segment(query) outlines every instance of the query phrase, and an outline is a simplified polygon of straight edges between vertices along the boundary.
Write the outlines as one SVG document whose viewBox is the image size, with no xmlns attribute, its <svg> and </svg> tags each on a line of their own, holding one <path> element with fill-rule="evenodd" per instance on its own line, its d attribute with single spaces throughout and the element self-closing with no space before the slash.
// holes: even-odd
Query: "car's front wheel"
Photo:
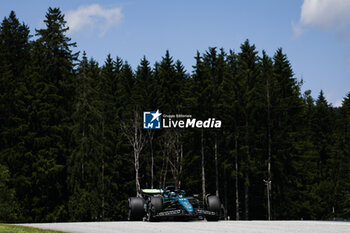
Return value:
<svg viewBox="0 0 350 233">
<path fill-rule="evenodd" d="M 207 199 L 207 206 L 208 210 L 216 213 L 216 215 L 214 216 L 206 216 L 207 221 L 218 221 L 220 217 L 221 205 L 220 199 L 216 196 L 209 196 Z"/>
</svg>

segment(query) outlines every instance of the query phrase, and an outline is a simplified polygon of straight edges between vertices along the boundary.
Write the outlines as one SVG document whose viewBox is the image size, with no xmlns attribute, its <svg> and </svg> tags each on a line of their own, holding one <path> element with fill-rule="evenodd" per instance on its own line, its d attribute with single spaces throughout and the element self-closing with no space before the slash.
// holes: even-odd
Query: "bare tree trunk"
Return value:
<svg viewBox="0 0 350 233">
<path fill-rule="evenodd" d="M 81 173 L 82 177 L 82 181 L 84 181 L 84 167 L 85 153 L 85 149 L 84 144 L 85 143 L 81 143 L 82 151 L 82 160 L 81 165 L 82 171 L 81 169 L 82 175 Z M 85 126 L 86 114 L 84 111 L 83 122 L 82 137 L 85 138 Z M 84 88 L 83 95 L 83 99 L 86 99 L 86 89 L 85 80 L 86 76 L 84 74 L 83 90 Z M 86 140 L 82 141 L 84 142 Z"/>
<path fill-rule="evenodd" d="M 154 161 L 153 148 L 151 151 L 151 187 L 153 190 L 154 185 L 153 187 L 154 181 Z"/>
<path fill-rule="evenodd" d="M 180 133 L 176 131 L 170 133 L 169 134 L 166 138 L 166 149 L 169 153 L 168 160 L 170 166 L 170 170 L 172 174 L 176 189 L 179 189 L 181 185 L 182 162 L 183 156 L 183 146 L 179 144 Z"/>
<path fill-rule="evenodd" d="M 136 194 L 138 197 L 140 188 L 139 175 L 139 156 L 137 152 L 135 151 L 134 150 L 134 155 L 135 163 L 134 161 L 135 169 L 135 180 L 136 190 Z"/>
<path fill-rule="evenodd" d="M 267 195 L 268 199 L 267 197 L 268 205 L 268 220 L 271 220 L 270 215 L 270 193 L 271 181 L 268 181 L 267 184 Z"/>
<path fill-rule="evenodd" d="M 159 186 L 160 188 L 163 187 L 162 184 L 163 175 L 165 164 L 165 152 L 163 151 L 162 161 L 162 165 L 159 178 Z"/>
<path fill-rule="evenodd" d="M 165 187 L 167 175 L 168 169 L 169 159 L 167 156 L 166 161 L 165 168 L 163 180 L 163 185 L 161 186 Z"/>
<path fill-rule="evenodd" d="M 101 154 L 102 158 L 101 163 L 102 163 L 101 176 L 101 180 L 102 186 L 101 190 L 102 196 L 102 201 L 101 206 L 102 212 L 101 217 L 103 222 L 104 218 L 104 211 L 105 205 L 104 188 L 104 155 L 103 144 L 101 147 Z M 102 140 L 104 137 L 104 123 L 102 119 Z"/>
<path fill-rule="evenodd" d="M 228 220 L 227 211 L 228 204 L 227 189 L 227 173 L 225 168 L 224 173 L 224 200 L 225 202 L 224 207 L 225 205 L 224 212 L 224 216 L 225 220 Z"/>
<path fill-rule="evenodd" d="M 215 153 L 215 163 L 216 179 L 216 196 L 220 197 L 219 196 L 219 181 L 218 166 L 218 162 L 217 147 L 217 136 L 215 133 L 215 147 L 214 145 L 215 149 L 214 147 Z"/>
<path fill-rule="evenodd" d="M 84 181 L 84 168 L 85 152 L 84 143 L 80 144 L 82 145 L 82 160 L 81 164 L 82 170 L 81 169 L 82 175 L 81 173 L 82 177 L 82 181 Z M 85 119 L 84 117 L 83 126 L 83 130 L 82 135 L 84 139 L 85 137 Z"/>
<path fill-rule="evenodd" d="M 151 157 L 151 187 L 153 190 L 154 184 L 154 161 L 153 144 L 153 132 L 150 130 L 147 131 L 148 133 L 150 143 Z"/>
<path fill-rule="evenodd" d="M 134 113 L 134 118 L 130 125 L 121 124 L 121 127 L 124 133 L 128 139 L 130 144 L 133 146 L 134 156 L 135 179 L 135 181 L 136 195 L 139 196 L 140 184 L 139 172 L 140 164 L 140 160 L 139 162 L 141 152 L 145 143 L 144 136 L 143 138 L 142 132 L 140 118 L 137 110 L 135 108 Z"/>
<path fill-rule="evenodd" d="M 245 196 L 244 194 L 245 202 L 245 220 L 249 220 L 249 163 L 249 136 L 248 121 L 246 118 L 246 149 L 245 168 L 245 177 L 244 188 Z"/>
<path fill-rule="evenodd" d="M 182 169 L 183 149 L 183 144 L 179 145 L 179 141 L 180 133 L 177 132 L 176 137 L 176 143 L 175 147 L 176 153 L 176 178 L 175 176 L 176 184 L 176 188 L 179 189 L 180 189 L 181 183 L 181 175 Z"/>
<path fill-rule="evenodd" d="M 175 180 L 176 175 L 175 174 L 175 164 L 171 161 L 169 157 L 173 150 L 172 148 L 174 142 L 172 138 L 169 138 L 173 135 L 168 132 L 162 136 L 161 141 L 163 157 L 162 166 L 160 177 L 160 187 L 164 187 L 166 185 L 166 181 L 169 168 L 169 162 L 170 164 L 170 169 Z"/>
<path fill-rule="evenodd" d="M 176 144 L 174 146 L 176 156 L 175 165 L 173 168 L 174 168 L 174 172 L 173 175 L 174 173 L 175 187 L 177 189 L 179 189 L 179 172 L 180 156 L 180 152 L 178 148 L 178 136 L 176 133 Z"/>
<path fill-rule="evenodd" d="M 249 220 L 249 189 L 248 184 L 245 184 L 244 191 L 245 189 L 245 220 Z M 246 172 L 245 170 L 245 177 L 246 181 L 244 182 L 248 182 L 247 180 L 249 179 L 248 174 L 247 170 Z"/>
<path fill-rule="evenodd" d="M 267 119 L 268 141 L 268 154 L 267 175 L 267 195 L 268 213 L 268 220 L 272 219 L 271 218 L 270 209 L 270 198 L 271 180 L 271 138 L 270 111 L 270 100 L 269 85 L 269 81 L 267 77 L 266 89 L 267 99 Z"/>
<path fill-rule="evenodd" d="M 206 194 L 206 190 L 205 183 L 206 185 L 205 176 L 205 165 L 204 148 L 204 141 L 203 128 L 201 131 L 201 158 L 202 162 L 201 160 L 202 176 L 202 185 L 203 201 L 205 201 Z"/>
<path fill-rule="evenodd" d="M 236 151 L 235 162 L 236 177 L 235 184 L 235 190 L 236 202 L 235 200 L 236 206 L 236 220 L 238 220 L 240 219 L 239 208 L 239 197 L 238 180 L 238 144 L 237 135 L 235 135 L 235 153 Z"/>
<path fill-rule="evenodd" d="M 138 191 L 140 190 L 139 173 L 139 152 L 137 146 L 137 136 L 138 138 L 137 127 L 135 123 L 134 128 L 134 151 L 135 167 L 135 171 L 136 195 L 138 195 Z M 137 114 L 136 112 L 135 114 Z"/>
<path fill-rule="evenodd" d="M 102 207 L 101 205 L 102 209 L 102 221 L 104 221 L 105 203 L 104 188 L 104 159 L 102 159 Z"/>
<path fill-rule="evenodd" d="M 182 172 L 182 168 L 183 168 L 182 164 L 183 156 L 183 146 L 181 143 L 180 152 L 180 159 L 179 172 L 179 176 L 181 176 Z M 178 188 L 180 189 L 181 187 L 181 178 L 179 178 Z"/>
</svg>

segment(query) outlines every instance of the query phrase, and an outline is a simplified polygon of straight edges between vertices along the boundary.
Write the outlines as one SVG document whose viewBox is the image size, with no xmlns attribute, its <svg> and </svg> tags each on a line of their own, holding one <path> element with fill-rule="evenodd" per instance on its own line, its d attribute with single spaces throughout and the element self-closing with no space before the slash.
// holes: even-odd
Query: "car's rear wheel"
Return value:
<svg viewBox="0 0 350 233">
<path fill-rule="evenodd" d="M 154 216 L 161 211 L 162 211 L 163 207 L 163 201 L 162 197 L 158 196 L 154 197 L 150 197 L 150 202 L 148 207 L 147 218 L 148 221 L 153 222 L 159 220 Z"/>
<path fill-rule="evenodd" d="M 157 213 L 163 210 L 163 198 L 159 196 L 153 196 L 155 197 L 151 197 L 150 201 L 152 205 L 153 206 L 156 213 Z"/>
<path fill-rule="evenodd" d="M 142 220 L 145 214 L 144 204 L 145 202 L 143 198 L 139 197 L 130 197 L 129 200 L 129 205 L 128 220 L 131 221 L 138 221 Z"/>
<path fill-rule="evenodd" d="M 221 203 L 218 197 L 216 196 L 209 196 L 207 199 L 207 206 L 208 210 L 216 213 L 216 215 L 214 216 L 206 216 L 207 221 L 218 221 L 220 216 L 221 207 Z"/>
</svg>

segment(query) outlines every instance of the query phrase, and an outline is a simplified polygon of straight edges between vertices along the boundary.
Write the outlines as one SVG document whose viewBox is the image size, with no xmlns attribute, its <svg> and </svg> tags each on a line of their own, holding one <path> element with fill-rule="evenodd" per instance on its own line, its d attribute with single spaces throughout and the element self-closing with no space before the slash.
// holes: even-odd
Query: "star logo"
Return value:
<svg viewBox="0 0 350 233">
<path fill-rule="evenodd" d="M 152 123 L 156 118 L 158 122 L 159 120 L 159 116 L 161 116 L 161 112 L 160 114 L 158 109 L 155 113 L 151 113 L 151 114 L 153 117 L 151 121 Z"/>
<path fill-rule="evenodd" d="M 160 129 L 161 127 L 161 114 L 163 114 L 159 112 L 159 110 L 155 111 L 154 113 L 154 111 L 150 112 L 152 111 L 143 112 L 143 128 L 146 129 Z"/>
</svg>

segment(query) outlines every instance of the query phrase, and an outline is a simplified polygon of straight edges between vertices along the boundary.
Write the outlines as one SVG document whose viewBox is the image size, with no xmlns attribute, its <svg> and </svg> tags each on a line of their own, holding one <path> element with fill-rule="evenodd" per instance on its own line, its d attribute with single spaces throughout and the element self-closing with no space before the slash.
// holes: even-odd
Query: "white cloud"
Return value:
<svg viewBox="0 0 350 233">
<path fill-rule="evenodd" d="M 304 25 L 312 26 L 320 29 L 327 30 L 334 30 L 339 31 L 346 29 L 346 27 L 350 25 L 350 0 L 305 0 L 302 6 L 301 17 L 300 21 Z"/>
<path fill-rule="evenodd" d="M 94 30 L 98 30 L 100 36 L 103 36 L 107 30 L 113 27 L 120 25 L 123 18 L 122 9 L 118 8 L 105 9 L 98 4 L 95 4 L 87 6 L 80 6 L 77 10 L 73 10 L 66 13 L 66 17 L 65 18 L 70 29 L 68 33 L 74 33 L 81 30 L 88 28 Z"/>
<path fill-rule="evenodd" d="M 350 23 L 350 0 L 304 0 L 303 4 L 301 8 L 301 16 L 298 24 L 292 24 L 293 30 L 296 36 L 300 36 L 301 30 L 305 27 L 312 27 L 326 31 L 333 31 L 337 33 L 341 37 L 350 37 L 349 29 Z"/>
<path fill-rule="evenodd" d="M 348 55 L 347 59 L 349 70 L 350 68 L 350 0 L 304 0 L 301 9 L 300 19 L 297 23 L 291 22 L 291 25 L 294 33 L 294 37 L 298 37 L 307 31 L 308 28 L 312 28 L 336 35 L 336 38 L 343 44 Z M 328 95 L 327 99 L 333 99 L 334 106 L 340 106 L 342 100 L 337 99 L 333 98 L 333 95 Z"/>
<path fill-rule="evenodd" d="M 309 27 L 314 28 L 328 32 L 335 33 L 338 39 L 346 46 L 348 54 L 348 62 L 350 68 L 350 4 L 350 0 L 304 0 L 301 9 L 301 14 L 299 22 L 296 24 L 292 21 L 292 28 L 294 32 L 294 37 L 299 37 L 304 33 L 305 29 Z"/>
</svg>

